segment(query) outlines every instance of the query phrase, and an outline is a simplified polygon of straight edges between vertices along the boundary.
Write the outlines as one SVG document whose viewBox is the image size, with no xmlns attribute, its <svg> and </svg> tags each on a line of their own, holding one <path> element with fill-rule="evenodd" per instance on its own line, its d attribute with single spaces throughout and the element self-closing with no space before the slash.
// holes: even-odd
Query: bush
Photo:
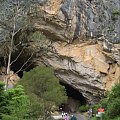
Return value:
<svg viewBox="0 0 120 120">
<path fill-rule="evenodd" d="M 106 115 L 110 117 L 108 118 L 113 118 L 111 119 L 118 117 L 120 117 L 120 83 L 118 84 L 116 84 L 109 93 L 108 96 L 107 109 L 106 113 L 108 114 Z"/>
<path fill-rule="evenodd" d="M 100 104 L 95 104 L 97 105 L 92 106 L 93 112 L 95 115 L 97 112 L 98 108 L 102 107 L 101 106 Z"/>
<path fill-rule="evenodd" d="M 80 112 L 87 112 L 89 110 L 89 106 L 87 105 L 83 105 L 81 106 L 80 107 Z"/>
<path fill-rule="evenodd" d="M 120 120 L 120 117 L 117 117 L 112 120 Z"/>
<path fill-rule="evenodd" d="M 2 118 L 2 120 L 19 120 L 17 119 L 19 118 L 15 117 L 8 115 L 3 115 Z M 18 119 L 21 120 L 23 119 Z"/>
<path fill-rule="evenodd" d="M 111 100 L 116 98 L 119 97 L 120 97 L 120 83 L 118 84 L 116 84 L 109 93 L 108 96 L 109 100 L 111 101 Z"/>
<path fill-rule="evenodd" d="M 7 92 L 4 91 L 4 85 L 6 85 L 2 82 L 0 82 L 0 120 L 2 119 L 2 115 L 5 114 L 9 114 L 10 112 L 9 107 L 8 109 L 9 103 L 8 96 Z"/>
<path fill-rule="evenodd" d="M 4 91 L 4 84 L 2 83 L 0 83 L 0 119 L 3 120 L 24 120 L 24 119 L 26 116 L 28 112 L 29 108 L 29 101 L 27 96 L 25 95 L 24 90 L 22 86 L 18 86 L 14 88 L 10 89 L 6 91 Z"/>
<path fill-rule="evenodd" d="M 98 104 L 94 106 L 93 107 L 96 112 L 97 110 L 100 106 L 104 107 L 105 111 L 105 113 L 103 117 L 105 118 L 102 120 L 119 120 L 120 118 L 120 83 L 119 83 L 115 85 L 112 89 L 107 95 L 107 98 L 102 99 L 99 103 L 100 104 Z"/>
<path fill-rule="evenodd" d="M 110 118 L 114 118 L 118 116 L 120 116 L 120 98 L 115 98 L 115 99 L 108 103 L 107 109 L 107 113 Z"/>
</svg>

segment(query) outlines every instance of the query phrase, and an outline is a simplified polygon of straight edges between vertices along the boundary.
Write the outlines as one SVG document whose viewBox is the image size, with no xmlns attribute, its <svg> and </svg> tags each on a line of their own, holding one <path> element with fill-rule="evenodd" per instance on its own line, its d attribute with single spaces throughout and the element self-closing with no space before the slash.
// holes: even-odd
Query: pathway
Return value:
<svg viewBox="0 0 120 120">
<path fill-rule="evenodd" d="M 76 115 L 77 120 L 87 120 L 87 118 L 83 115 L 79 113 L 77 113 L 73 114 L 75 117 Z M 53 118 L 53 120 L 62 120 L 63 119 L 61 115 L 55 115 L 57 116 L 52 116 Z M 68 115 L 71 116 L 72 114 Z"/>
<path fill-rule="evenodd" d="M 87 118 L 83 115 L 79 113 L 75 113 L 77 114 L 72 114 L 76 116 L 77 120 L 87 120 Z"/>
</svg>

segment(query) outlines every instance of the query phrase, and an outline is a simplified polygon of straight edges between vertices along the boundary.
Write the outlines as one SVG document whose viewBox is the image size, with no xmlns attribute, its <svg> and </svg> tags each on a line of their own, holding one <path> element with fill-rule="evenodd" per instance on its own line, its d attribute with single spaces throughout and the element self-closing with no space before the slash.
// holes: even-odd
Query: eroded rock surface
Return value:
<svg viewBox="0 0 120 120">
<path fill-rule="evenodd" d="M 47 21 L 41 22 L 36 22 L 35 24 L 36 28 L 38 28 L 45 32 L 47 31 L 50 34 L 55 34 L 54 37 L 56 36 L 57 37 L 62 40 L 67 40 L 70 42 L 78 38 L 83 40 L 83 38 L 90 37 L 96 37 L 100 39 L 101 39 L 104 37 L 110 42 L 115 43 L 119 43 L 120 41 L 120 29 L 119 31 L 120 22 L 119 24 L 120 18 L 120 13 L 119 9 L 120 5 L 120 1 L 118 0 L 100 0 L 102 1 L 96 0 L 92 0 L 90 4 L 90 0 L 47 0 L 49 1 L 45 3 L 42 9 L 45 13 L 44 14 L 38 11 L 42 8 L 40 8 L 38 10 L 37 17 L 39 13 L 41 15 L 38 17 Z M 44 0 L 40 1 L 41 1 L 41 3 L 46 1 Z"/>
<path fill-rule="evenodd" d="M 38 12 L 35 14 L 31 13 L 32 19 L 33 25 L 35 29 L 41 31 L 47 37 L 53 41 L 49 49 L 50 50 L 47 55 L 42 57 L 44 63 L 51 65 L 56 71 L 56 75 L 61 81 L 70 85 L 74 88 L 78 90 L 89 102 L 97 102 L 103 95 L 106 90 L 110 90 L 113 85 L 117 82 L 120 75 L 120 28 L 119 30 L 120 25 L 119 20 L 120 22 L 120 13 L 119 9 L 120 1 L 118 0 L 48 0 L 46 3 L 45 0 L 39 0 L 41 6 L 38 8 Z"/>
<path fill-rule="evenodd" d="M 106 90 L 110 90 L 113 85 L 117 82 L 118 82 L 118 78 L 120 77 L 120 68 L 118 64 L 113 62 L 115 61 L 110 57 L 108 62 L 108 54 L 107 56 L 105 52 L 103 52 L 101 44 L 96 44 L 92 45 L 83 43 L 84 44 L 66 45 L 66 43 L 60 42 L 56 42 L 52 44 L 53 50 L 53 51 L 48 53 L 48 57 L 43 57 L 45 63 L 47 63 L 52 66 L 55 70 L 56 72 L 56 76 L 63 82 L 70 85 L 71 86 L 76 89 L 81 93 L 82 93 L 85 98 L 90 102 L 97 102 L 103 95 Z"/>
</svg>

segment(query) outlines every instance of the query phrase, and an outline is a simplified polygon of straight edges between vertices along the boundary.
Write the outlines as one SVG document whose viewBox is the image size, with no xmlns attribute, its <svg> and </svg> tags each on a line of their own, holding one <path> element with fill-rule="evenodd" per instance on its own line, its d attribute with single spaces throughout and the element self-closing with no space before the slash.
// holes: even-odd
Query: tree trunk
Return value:
<svg viewBox="0 0 120 120">
<path fill-rule="evenodd" d="M 9 81 L 10 80 L 10 76 L 11 64 L 10 65 L 11 61 L 11 57 L 13 49 L 14 37 L 16 24 L 15 26 L 15 16 L 14 18 L 14 22 L 12 35 L 10 47 L 9 55 L 8 56 L 8 60 L 6 73 L 5 82 L 5 90 L 7 90 Z"/>
</svg>

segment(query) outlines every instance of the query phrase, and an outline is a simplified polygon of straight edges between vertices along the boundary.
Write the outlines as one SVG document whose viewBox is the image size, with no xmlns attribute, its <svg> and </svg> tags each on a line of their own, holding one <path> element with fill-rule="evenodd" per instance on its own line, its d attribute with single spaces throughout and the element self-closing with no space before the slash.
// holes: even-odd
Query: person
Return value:
<svg viewBox="0 0 120 120">
<path fill-rule="evenodd" d="M 92 109 L 91 107 L 88 111 L 89 119 L 90 120 L 92 117 Z"/>
<path fill-rule="evenodd" d="M 64 116 L 64 112 L 62 110 L 62 119 Z"/>
<path fill-rule="evenodd" d="M 70 120 L 77 120 L 77 118 L 73 115 L 72 115 Z"/>
<path fill-rule="evenodd" d="M 98 110 L 98 112 L 104 113 L 104 108 L 102 107 L 101 106 Z"/>
<path fill-rule="evenodd" d="M 64 113 L 63 111 L 63 117 L 67 116 L 66 115 L 65 111 Z"/>
<path fill-rule="evenodd" d="M 67 113 L 65 113 L 65 115 L 64 120 L 69 120 L 69 117 Z"/>
</svg>

